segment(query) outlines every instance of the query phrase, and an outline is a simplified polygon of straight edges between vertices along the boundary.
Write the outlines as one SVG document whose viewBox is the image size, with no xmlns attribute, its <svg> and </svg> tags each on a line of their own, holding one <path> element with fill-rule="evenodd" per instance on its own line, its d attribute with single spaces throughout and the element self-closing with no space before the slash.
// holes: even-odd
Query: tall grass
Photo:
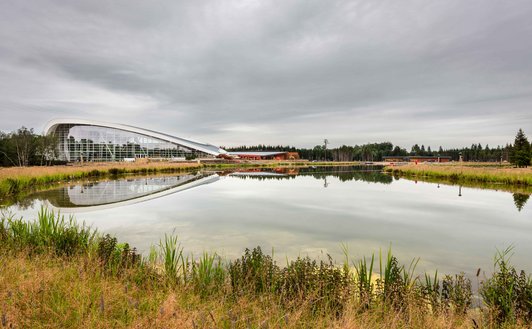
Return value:
<svg viewBox="0 0 532 329">
<path fill-rule="evenodd" d="M 491 326 L 517 325 L 532 321 L 532 281 L 522 270 L 519 274 L 509 263 L 511 248 L 498 253 L 494 260 L 496 273 L 480 282 L 479 295 L 485 306 L 475 312 L 471 311 L 473 293 L 470 280 L 463 274 L 453 275 L 425 274 L 423 281 L 416 272 L 417 258 L 403 266 L 393 254 L 391 248 L 383 256 L 350 260 L 346 247 L 344 266 L 339 266 L 330 258 L 318 261 L 303 256 L 279 266 L 271 255 L 266 254 L 258 247 L 252 250 L 246 249 L 241 258 L 226 262 L 218 254 L 205 252 L 197 257 L 186 255 L 177 235 L 166 235 L 160 242 L 158 250 L 153 248 L 145 259 L 138 255 L 135 249 L 108 235 L 102 236 L 83 224 L 77 224 L 72 217 L 66 219 L 61 215 L 42 208 L 36 220 L 28 222 L 5 214 L 0 217 L 0 257 L 3 264 L 16 264 L 19 257 L 36 261 L 49 257 L 53 265 L 60 261 L 76 284 L 41 298 L 54 312 L 43 311 L 69 320 L 63 324 L 89 323 L 87 318 L 115 317 L 122 324 L 131 324 L 132 319 L 141 314 L 157 317 L 164 313 L 190 312 L 191 308 L 201 308 L 207 312 L 193 317 L 205 327 L 256 327 L 288 325 L 288 318 L 305 319 L 308 328 L 326 323 L 341 323 L 355 319 L 371 319 L 373 326 L 389 326 L 393 323 L 409 326 L 420 321 L 427 326 L 431 319 L 453 318 L 453 325 L 441 325 L 448 327 L 475 320 L 475 324 Z M 87 297 L 93 304 L 81 305 L 73 310 L 67 291 L 82 295 L 90 292 L 81 292 L 89 276 L 95 279 L 122 283 L 121 295 L 129 295 L 130 288 L 136 291 L 136 299 L 119 301 L 111 297 L 119 293 L 100 291 Z M 148 303 L 149 296 L 157 296 L 157 303 L 161 303 L 161 296 L 180 296 L 182 310 Z M 36 321 L 46 321 L 43 317 L 26 309 Z M 253 313 L 258 311 L 262 319 L 250 314 L 249 305 L 256 305 Z M 10 273 L 16 278 L 18 272 L 3 268 L 1 274 Z M 13 284 L 0 277 L 0 288 Z M 138 300 L 144 300 L 147 306 L 138 305 Z M 18 294 L 15 298 L 21 298 L 32 294 Z M 253 325 L 245 320 L 239 321 L 246 318 L 255 321 Z M 42 276 L 49 277 L 44 266 Z M 48 284 L 45 288 L 38 289 L 57 289 Z M 14 313 L 5 316 L 12 319 Z M 151 326 L 149 320 L 144 326 Z"/>
<path fill-rule="evenodd" d="M 425 165 L 410 165 L 395 167 L 386 167 L 384 171 L 396 175 L 410 177 L 420 177 L 442 179 L 457 183 L 462 182 L 495 183 L 523 186 L 532 186 L 532 168 L 484 167 L 439 164 L 437 165 Z"/>
<path fill-rule="evenodd" d="M 498 323 L 514 324 L 520 320 L 524 320 L 529 323 L 532 323 L 532 278 L 523 271 L 518 272 L 510 263 L 510 260 L 513 247 L 511 246 L 501 251 L 498 251 L 494 259 L 495 268 L 495 272 L 491 278 L 487 278 L 481 286 L 480 293 L 494 320 Z"/>
<path fill-rule="evenodd" d="M 152 164 L 143 166 L 123 165 L 115 167 L 111 166 L 98 166 L 76 167 L 67 166 L 49 167 L 6 168 L 0 168 L 0 198 L 12 196 L 28 191 L 45 188 L 55 183 L 64 182 L 80 179 L 111 177 L 111 178 L 126 174 L 143 174 L 170 173 L 188 171 L 198 168 L 199 164 L 178 164 L 172 165 Z"/>
<path fill-rule="evenodd" d="M 16 219 L 12 216 L 3 216 L 0 223 L 0 233 L 3 243 L 21 248 L 28 248 L 33 252 L 39 252 L 45 250 L 51 250 L 60 255 L 70 255 L 87 252 L 95 240 L 97 232 L 84 224 L 78 224 L 71 215 L 66 221 L 64 216 L 42 207 L 38 214 L 37 220 L 32 222 L 23 221 L 22 219 Z"/>
</svg>

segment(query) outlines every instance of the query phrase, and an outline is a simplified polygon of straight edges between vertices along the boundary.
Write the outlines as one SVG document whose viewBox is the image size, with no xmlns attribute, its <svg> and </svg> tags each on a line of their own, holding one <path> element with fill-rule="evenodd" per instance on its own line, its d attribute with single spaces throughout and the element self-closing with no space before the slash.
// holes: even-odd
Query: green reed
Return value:
<svg viewBox="0 0 532 329">
<path fill-rule="evenodd" d="M 482 283 L 480 289 L 480 293 L 494 320 L 498 323 L 514 324 L 519 320 L 523 320 L 528 323 L 532 323 L 532 278 L 523 271 L 518 272 L 510 263 L 510 259 L 513 251 L 513 245 L 501 251 L 498 250 L 494 260 L 494 273 L 491 278 L 486 278 Z"/>
<path fill-rule="evenodd" d="M 331 257 L 318 261 L 305 257 L 299 257 L 282 267 L 277 264 L 271 255 L 265 254 L 260 247 L 245 251 L 241 257 L 233 261 L 224 262 L 218 254 L 204 252 L 198 257 L 186 256 L 182 245 L 176 235 L 166 235 L 160 242 L 158 250 L 153 247 L 145 260 L 126 243 L 120 243 L 110 235 L 100 236 L 94 230 L 69 218 L 42 208 L 35 221 L 25 221 L 5 213 L 0 216 L 0 250 L 4 254 L 11 251 L 27 252 L 29 256 L 50 253 L 67 261 L 74 256 L 80 256 L 97 261 L 97 268 L 104 276 L 117 277 L 126 277 L 141 288 L 174 290 L 183 289 L 192 292 L 201 300 L 226 296 L 228 302 L 235 303 L 242 299 L 274 300 L 282 310 L 289 312 L 297 310 L 313 316 L 338 318 L 348 310 L 353 309 L 369 312 L 407 314 L 412 307 L 434 313 L 449 312 L 458 316 L 466 316 L 472 304 L 472 291 L 471 282 L 464 274 L 440 276 L 437 270 L 433 276 L 426 274 L 421 281 L 415 272 L 419 259 L 414 259 L 406 266 L 400 263 L 389 248 L 386 254 L 379 253 L 379 271 L 375 274 L 376 256 L 353 261 L 354 271 L 349 268 L 350 261 L 346 245 L 344 251 L 346 257 L 343 266 L 337 266 Z M 532 321 L 532 280 L 524 271 L 518 272 L 509 264 L 512 247 L 497 253 L 494 262 L 494 274 L 480 282 L 479 294 L 485 306 L 480 310 L 488 323 L 511 324 Z"/>
</svg>

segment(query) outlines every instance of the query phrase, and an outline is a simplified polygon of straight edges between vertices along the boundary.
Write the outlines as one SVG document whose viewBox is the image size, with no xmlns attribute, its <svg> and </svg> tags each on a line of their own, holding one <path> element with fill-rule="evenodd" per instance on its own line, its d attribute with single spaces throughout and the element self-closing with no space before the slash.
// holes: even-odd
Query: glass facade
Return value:
<svg viewBox="0 0 532 329">
<path fill-rule="evenodd" d="M 147 158 L 170 158 L 213 157 L 206 153 L 183 146 L 146 135 L 113 128 L 92 125 L 70 124 L 59 124 L 55 130 L 55 134 L 59 139 L 59 159 L 65 161 L 76 162 L 99 161 L 124 161 L 124 159 Z"/>
</svg>

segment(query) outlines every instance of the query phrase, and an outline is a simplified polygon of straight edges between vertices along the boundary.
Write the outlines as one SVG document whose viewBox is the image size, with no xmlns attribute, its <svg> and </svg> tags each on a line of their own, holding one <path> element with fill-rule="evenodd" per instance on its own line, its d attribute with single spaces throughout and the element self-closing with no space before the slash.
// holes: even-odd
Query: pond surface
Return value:
<svg viewBox="0 0 532 329">
<path fill-rule="evenodd" d="M 479 267 L 489 273 L 493 268 L 492 261 L 497 248 L 503 249 L 510 245 L 515 246 L 512 262 L 517 268 L 532 272 L 532 201 L 527 203 L 529 195 L 399 179 L 380 172 L 349 167 L 318 167 L 314 168 L 253 170 L 234 172 L 204 172 L 163 176 L 129 177 L 103 181 L 85 182 L 31 195 L 7 210 L 28 219 L 34 219 L 41 206 L 59 210 L 64 214 L 73 214 L 78 221 L 84 221 L 102 232 L 114 235 L 145 253 L 167 233 L 176 232 L 186 251 L 197 255 L 203 251 L 215 251 L 230 260 L 239 257 L 245 248 L 252 248 L 259 245 L 268 252 L 274 249 L 276 258 L 282 263 L 300 255 L 323 259 L 329 254 L 340 263 L 343 259 L 341 244 L 347 244 L 353 259 L 387 250 L 390 245 L 401 263 L 407 264 L 415 257 L 420 257 L 418 271 L 432 271 L 436 269 L 445 273 L 475 273 Z"/>
</svg>

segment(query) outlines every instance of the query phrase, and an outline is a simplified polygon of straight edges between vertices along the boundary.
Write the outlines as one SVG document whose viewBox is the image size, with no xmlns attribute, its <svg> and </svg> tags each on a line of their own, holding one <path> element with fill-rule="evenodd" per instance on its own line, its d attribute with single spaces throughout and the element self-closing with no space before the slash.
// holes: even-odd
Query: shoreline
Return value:
<svg viewBox="0 0 532 329">
<path fill-rule="evenodd" d="M 5 199 L 18 195 L 47 189 L 59 183 L 67 183 L 83 179 L 93 179 L 112 178 L 131 174 L 138 175 L 179 173 L 203 169 L 219 169 L 291 167 L 298 168 L 317 166 L 332 166 L 365 165 L 361 162 L 341 162 L 273 161 L 250 161 L 248 162 L 226 163 L 200 163 L 196 162 L 180 163 L 155 162 L 151 163 L 100 163 L 77 166 L 49 166 L 0 168 L 0 200 Z M 371 165 L 383 165 L 383 171 L 396 177 L 402 177 L 410 179 L 417 179 L 430 182 L 437 182 L 508 191 L 516 191 L 522 193 L 532 193 L 532 168 L 512 168 L 508 166 L 500 167 L 489 163 L 435 164 L 409 164 L 398 166 L 380 162 L 376 162 Z"/>
<path fill-rule="evenodd" d="M 399 166 L 391 165 L 385 166 L 384 171 L 398 177 L 444 180 L 455 184 L 468 183 L 502 184 L 508 186 L 524 187 L 525 188 L 532 186 L 532 167 L 526 168 L 514 168 L 507 166 L 500 167 L 487 164 L 485 165 L 474 163 L 465 163 L 459 164 L 455 163 L 449 164 L 408 164 Z"/>
<path fill-rule="evenodd" d="M 91 178 L 97 178 L 116 177 L 120 175 L 131 174 L 139 174 L 176 173 L 204 169 L 256 168 L 287 167 L 330 166 L 355 165 L 360 164 L 359 162 L 314 162 L 296 161 L 292 162 L 282 161 L 259 161 L 255 162 L 223 163 L 200 163 L 196 162 L 190 163 L 170 163 L 164 162 L 142 163 L 99 163 L 80 166 L 50 166 L 16 167 L 0 168 L 0 199 L 7 198 L 21 193 L 32 192 L 42 189 L 45 189 L 57 183 L 67 183 L 75 180 Z"/>
</svg>

